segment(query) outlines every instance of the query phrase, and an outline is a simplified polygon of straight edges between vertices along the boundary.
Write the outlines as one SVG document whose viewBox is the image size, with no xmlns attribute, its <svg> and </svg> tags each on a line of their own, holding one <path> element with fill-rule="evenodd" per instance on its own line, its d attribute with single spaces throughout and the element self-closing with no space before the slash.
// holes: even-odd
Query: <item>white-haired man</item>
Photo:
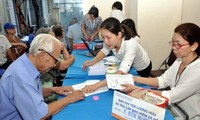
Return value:
<svg viewBox="0 0 200 120">
<path fill-rule="evenodd" d="M 29 50 L 29 54 L 24 54 L 12 63 L 8 69 L 4 73 L 0 81 L 0 119 L 9 120 L 26 120 L 30 119 L 35 120 L 46 119 L 56 113 L 60 110 L 65 106 L 71 103 L 73 103 L 79 100 L 83 100 L 85 96 L 81 91 L 73 91 L 72 87 L 60 87 L 42 88 L 40 82 L 40 73 L 46 72 L 55 66 L 59 62 L 58 58 L 60 54 L 61 50 L 61 44 L 59 40 L 52 36 L 47 34 L 41 34 L 36 36 L 32 42 Z M 43 97 L 54 93 L 66 95 L 67 92 L 72 92 L 62 99 L 48 104 L 45 103 Z"/>
</svg>

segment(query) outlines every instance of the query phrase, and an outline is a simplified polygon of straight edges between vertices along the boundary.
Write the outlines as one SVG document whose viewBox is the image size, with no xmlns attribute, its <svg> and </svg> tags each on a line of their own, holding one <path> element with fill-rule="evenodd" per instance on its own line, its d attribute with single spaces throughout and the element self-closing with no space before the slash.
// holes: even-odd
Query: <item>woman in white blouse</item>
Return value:
<svg viewBox="0 0 200 120">
<path fill-rule="evenodd" d="M 101 51 L 100 51 L 94 59 L 90 61 L 86 61 L 83 65 L 83 67 L 84 71 L 88 65 L 89 66 L 93 65 L 101 60 L 107 55 L 108 55 L 111 50 L 114 54 L 117 60 L 120 64 L 119 63 L 119 68 L 116 74 L 121 74 L 128 73 L 131 67 L 134 67 L 140 76 L 147 77 L 149 77 L 150 73 L 152 67 L 151 62 L 147 54 L 144 49 L 140 46 L 136 39 L 139 39 L 139 37 L 131 32 L 131 30 L 125 25 L 121 25 L 119 21 L 115 18 L 110 18 L 106 19 L 101 25 L 101 36 L 105 44 Z M 89 85 L 83 88 L 82 91 L 85 92 L 91 92 L 96 90 L 99 88 L 107 85 L 106 80 L 103 80 L 93 85 Z"/>
<path fill-rule="evenodd" d="M 200 120 L 200 103 L 199 105 L 200 97 L 200 61 L 199 57 L 200 53 L 200 28 L 196 25 L 192 23 L 185 23 L 176 27 L 174 31 L 174 34 L 171 41 L 169 42 L 172 47 L 173 51 L 177 58 L 177 59 L 173 64 L 164 74 L 159 77 L 155 78 L 151 78 L 133 77 L 133 78 L 136 83 L 140 83 L 155 87 L 159 89 L 158 90 L 149 90 L 168 98 L 169 100 L 169 104 L 175 104 L 184 111 L 188 116 L 190 120 Z M 123 85 L 127 88 L 121 91 L 128 93 L 133 90 L 138 89 L 139 87 L 131 85 Z M 167 87 L 171 89 L 166 89 L 162 91 L 160 89 L 167 88 Z"/>
<path fill-rule="evenodd" d="M 111 17 L 103 21 L 103 22 L 100 27 L 101 35 L 102 38 L 104 42 L 104 46 L 102 49 L 93 60 L 88 61 L 84 62 L 83 66 L 83 70 L 84 70 L 89 66 L 93 65 L 98 62 L 100 61 L 112 51 L 117 60 L 119 64 L 119 68 L 117 72 L 115 73 L 120 74 L 127 73 L 129 72 L 131 67 L 134 67 L 140 76 L 145 77 L 149 77 L 150 73 L 152 67 L 150 59 L 147 53 L 146 52 L 140 45 L 136 40 L 140 38 L 139 37 L 131 32 L 131 30 L 125 25 L 121 25 L 119 21 L 115 18 Z"/>
</svg>

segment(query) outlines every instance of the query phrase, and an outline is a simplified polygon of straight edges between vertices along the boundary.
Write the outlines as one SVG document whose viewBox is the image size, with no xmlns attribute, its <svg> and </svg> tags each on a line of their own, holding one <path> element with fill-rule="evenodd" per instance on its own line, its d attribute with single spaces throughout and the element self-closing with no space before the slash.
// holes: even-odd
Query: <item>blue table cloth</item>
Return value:
<svg viewBox="0 0 200 120">
<path fill-rule="evenodd" d="M 59 112 L 53 116 L 52 120 L 117 120 L 111 115 L 112 113 L 112 109 L 113 95 L 114 91 L 113 90 L 109 90 L 109 91 L 86 97 L 85 100 L 76 102 L 65 107 Z M 70 66 L 68 70 L 65 78 L 63 82 L 63 86 L 69 86 L 80 83 L 84 82 L 87 80 L 101 80 L 105 79 L 105 75 L 97 76 L 88 76 L 88 71 L 83 71 L 82 69 L 82 65 L 84 61 L 92 59 L 92 57 L 88 57 L 84 55 L 81 55 L 78 53 L 83 52 L 88 52 L 86 51 L 80 50 L 76 50 L 72 52 L 75 57 L 75 62 Z M 174 120 L 173 116 L 171 114 L 167 109 L 165 115 L 165 120 Z M 134 75 L 138 75 L 135 69 L 131 69 L 130 73 Z M 135 84 L 141 87 L 148 88 L 150 87 L 145 85 L 139 84 Z M 93 100 L 93 96 L 98 96 L 99 100 L 97 101 Z M 63 98 L 63 96 L 59 96 L 59 99 Z"/>
</svg>

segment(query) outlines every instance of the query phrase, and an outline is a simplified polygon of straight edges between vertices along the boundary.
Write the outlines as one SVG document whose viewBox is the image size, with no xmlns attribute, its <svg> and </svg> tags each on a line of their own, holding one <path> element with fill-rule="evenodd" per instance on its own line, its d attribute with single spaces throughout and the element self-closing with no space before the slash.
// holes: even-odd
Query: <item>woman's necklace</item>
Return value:
<svg viewBox="0 0 200 120">
<path fill-rule="evenodd" d="M 175 84 L 174 86 L 175 88 L 178 83 L 182 74 L 186 68 L 187 66 L 187 65 L 185 66 L 184 67 L 182 63 L 181 63 L 178 70 L 177 75 L 176 73 Z M 195 61 L 196 60 L 200 57 L 198 55 L 196 58 L 191 61 L 188 65 Z M 182 68 L 182 66 L 183 66 L 183 67 Z"/>
</svg>

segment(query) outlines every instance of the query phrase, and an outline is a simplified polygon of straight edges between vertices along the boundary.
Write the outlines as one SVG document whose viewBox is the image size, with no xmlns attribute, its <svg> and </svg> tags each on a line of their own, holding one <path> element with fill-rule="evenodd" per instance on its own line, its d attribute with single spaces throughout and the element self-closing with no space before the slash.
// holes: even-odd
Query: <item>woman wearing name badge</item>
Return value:
<svg viewBox="0 0 200 120">
<path fill-rule="evenodd" d="M 129 28 L 125 25 L 121 25 L 119 21 L 115 18 L 111 17 L 103 21 L 100 27 L 101 36 L 104 42 L 104 45 L 100 52 L 98 52 L 97 56 L 92 60 L 84 62 L 83 66 L 83 70 L 84 70 L 89 66 L 91 66 L 100 61 L 112 51 L 117 60 L 119 64 L 119 68 L 116 73 L 121 74 L 128 73 L 131 67 L 134 67 L 140 76 L 145 77 L 149 77 L 150 73 L 152 67 L 150 59 L 147 53 L 146 52 L 135 39 L 138 38 L 136 39 L 140 38 L 135 34 L 133 34 Z M 102 86 L 106 86 L 106 81 L 103 81 L 100 86 L 97 82 L 98 86 L 91 89 L 87 86 L 87 87 L 83 89 L 85 92 L 90 92 Z"/>
<path fill-rule="evenodd" d="M 169 42 L 172 47 L 173 51 L 177 58 L 177 59 L 173 64 L 164 74 L 159 77 L 155 78 L 151 78 L 133 77 L 134 81 L 134 82 L 144 84 L 151 86 L 153 86 L 161 90 L 161 89 L 165 88 L 170 87 L 170 89 L 162 90 L 164 91 L 152 90 L 152 91 L 157 93 L 169 99 L 169 104 L 175 104 L 187 114 L 189 120 L 200 120 L 200 103 L 199 105 L 200 97 L 200 61 L 199 57 L 200 53 L 200 28 L 196 25 L 192 23 L 183 23 L 175 28 L 174 33 L 174 34 L 171 41 Z M 133 90 L 138 89 L 139 87 L 131 85 L 123 85 L 125 89 L 120 91 L 129 93 Z"/>
</svg>

